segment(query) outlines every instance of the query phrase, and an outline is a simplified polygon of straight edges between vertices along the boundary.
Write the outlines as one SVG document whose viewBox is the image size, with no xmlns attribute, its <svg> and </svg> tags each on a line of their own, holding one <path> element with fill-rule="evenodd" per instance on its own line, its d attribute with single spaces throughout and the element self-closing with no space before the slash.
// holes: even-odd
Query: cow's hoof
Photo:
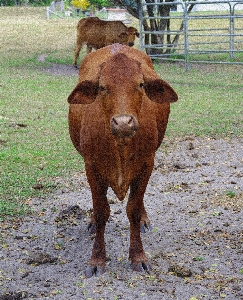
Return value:
<svg viewBox="0 0 243 300">
<path fill-rule="evenodd" d="M 137 272 L 142 272 L 147 271 L 145 272 L 150 273 L 151 270 L 152 272 L 152 268 L 150 264 L 149 263 L 149 262 L 144 263 L 143 261 L 142 263 L 138 263 L 132 264 L 132 269 Z"/>
<path fill-rule="evenodd" d="M 98 277 L 104 273 L 105 273 L 105 267 L 103 266 L 88 266 L 88 267 L 85 271 L 85 277 L 87 278 L 91 278 L 94 274 L 94 276 Z"/>
<path fill-rule="evenodd" d="M 95 224 L 91 222 L 88 224 L 88 225 L 87 229 L 90 235 L 95 233 Z"/>
<path fill-rule="evenodd" d="M 142 233 L 146 233 L 146 231 L 152 231 L 152 225 L 151 227 L 150 223 L 143 222 L 145 223 L 142 225 L 140 225 L 140 232 Z"/>
</svg>

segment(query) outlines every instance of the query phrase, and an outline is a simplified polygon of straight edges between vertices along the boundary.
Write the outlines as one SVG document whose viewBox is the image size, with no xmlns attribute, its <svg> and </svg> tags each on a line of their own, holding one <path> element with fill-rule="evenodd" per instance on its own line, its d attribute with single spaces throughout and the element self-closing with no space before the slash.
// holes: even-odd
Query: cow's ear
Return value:
<svg viewBox="0 0 243 300">
<path fill-rule="evenodd" d="M 140 36 L 138 31 L 137 30 L 135 34 L 139 39 L 139 35 Z"/>
<path fill-rule="evenodd" d="M 68 99 L 68 103 L 71 104 L 89 104 L 93 102 L 96 98 L 98 91 L 98 82 L 91 81 L 87 80 L 84 81 L 79 83 L 78 84 L 69 96 Z"/>
<path fill-rule="evenodd" d="M 174 90 L 167 82 L 160 79 L 152 79 L 145 81 L 144 85 L 145 91 L 147 95 L 150 100 L 159 103 L 163 103 L 167 102 L 172 103 L 170 102 L 175 102 L 178 100 L 178 96 L 176 92 Z"/>
</svg>

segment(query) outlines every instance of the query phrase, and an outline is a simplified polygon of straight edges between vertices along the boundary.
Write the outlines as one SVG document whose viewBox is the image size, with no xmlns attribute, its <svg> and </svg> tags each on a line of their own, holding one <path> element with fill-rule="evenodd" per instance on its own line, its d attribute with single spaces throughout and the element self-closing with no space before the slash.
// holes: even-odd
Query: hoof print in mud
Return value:
<svg viewBox="0 0 243 300">
<path fill-rule="evenodd" d="M 50 254 L 41 252 L 34 252 L 36 253 L 31 253 L 29 257 L 26 261 L 26 263 L 30 265 L 34 265 L 36 266 L 48 263 L 54 263 L 59 259 L 56 257 L 52 257 Z"/>
<path fill-rule="evenodd" d="M 188 277 L 192 276 L 192 273 L 190 269 L 189 268 L 177 265 L 171 265 L 168 270 L 168 272 L 174 273 L 176 276 L 183 277 Z"/>
<path fill-rule="evenodd" d="M 86 212 L 81 209 L 78 205 L 73 205 L 75 206 L 71 206 L 67 207 L 67 209 L 61 211 L 55 219 L 55 221 L 58 226 L 67 225 L 76 225 L 78 224 L 78 220 L 80 220 L 84 218 L 86 214 Z"/>
</svg>

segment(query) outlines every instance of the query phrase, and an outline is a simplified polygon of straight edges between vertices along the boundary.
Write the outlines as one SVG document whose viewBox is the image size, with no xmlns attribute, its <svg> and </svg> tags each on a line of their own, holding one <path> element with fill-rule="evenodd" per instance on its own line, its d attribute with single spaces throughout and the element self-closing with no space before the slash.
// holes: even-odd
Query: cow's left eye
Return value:
<svg viewBox="0 0 243 300">
<path fill-rule="evenodd" d="M 144 83 L 142 83 L 144 82 L 140 83 L 139 87 L 140 85 L 140 88 L 142 88 L 144 87 Z"/>
</svg>

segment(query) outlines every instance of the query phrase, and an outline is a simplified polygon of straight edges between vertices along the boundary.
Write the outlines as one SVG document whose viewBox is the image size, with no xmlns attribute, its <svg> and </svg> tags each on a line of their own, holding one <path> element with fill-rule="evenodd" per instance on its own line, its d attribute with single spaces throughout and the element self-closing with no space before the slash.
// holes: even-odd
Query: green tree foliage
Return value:
<svg viewBox="0 0 243 300">
<path fill-rule="evenodd" d="M 23 5 L 40 6 L 49 6 L 52 0 L 0 0 L 0 6 L 19 6 Z"/>
<path fill-rule="evenodd" d="M 113 7 L 115 6 L 115 2 L 111 0 L 89 0 L 90 4 L 98 8 L 99 9 L 101 9 L 103 7 Z"/>
</svg>

